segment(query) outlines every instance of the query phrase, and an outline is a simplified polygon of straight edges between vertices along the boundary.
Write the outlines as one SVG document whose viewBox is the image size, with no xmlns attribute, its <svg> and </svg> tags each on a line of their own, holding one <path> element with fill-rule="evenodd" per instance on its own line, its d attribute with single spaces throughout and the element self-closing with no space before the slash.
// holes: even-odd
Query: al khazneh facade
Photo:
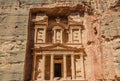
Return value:
<svg viewBox="0 0 120 81">
<path fill-rule="evenodd" d="M 34 61 L 33 66 L 34 64 L 32 75 L 32 80 L 52 80 L 85 80 L 85 70 L 84 61 L 85 53 L 84 49 L 82 45 L 82 30 L 84 29 L 83 22 L 83 21 L 80 16 L 79 13 L 73 13 L 67 16 L 65 22 L 64 20 L 64 16 L 63 18 L 59 17 L 55 17 L 49 21 L 49 16 L 45 16 L 47 15 L 41 13 L 37 13 L 35 19 L 33 19 L 34 24 L 35 23 L 34 27 L 35 31 L 34 38 L 34 49 L 33 47 L 34 54 L 33 52 L 34 57 Z"/>
<path fill-rule="evenodd" d="M 103 65 L 103 60 L 102 49 L 105 47 L 102 47 L 100 37 L 100 24 L 99 17 L 96 15 L 93 16 L 89 7 L 83 4 L 73 5 L 72 7 L 72 4 L 62 2 L 60 3 L 53 4 L 57 6 L 50 6 L 40 7 L 31 8 L 30 13 L 28 31 L 28 36 L 27 51 L 25 69 L 25 77 L 26 81 L 30 80 L 31 81 L 103 81 L 105 77 L 104 78 Z M 111 81 L 114 81 L 114 75 L 110 75 L 111 79 Z M 114 70 L 109 72 L 114 73 Z"/>
</svg>

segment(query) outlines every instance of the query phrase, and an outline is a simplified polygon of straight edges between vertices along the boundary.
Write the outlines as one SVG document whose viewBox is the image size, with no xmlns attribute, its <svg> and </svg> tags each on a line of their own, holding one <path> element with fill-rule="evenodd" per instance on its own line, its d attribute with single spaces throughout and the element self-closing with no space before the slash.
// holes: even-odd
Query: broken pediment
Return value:
<svg viewBox="0 0 120 81">
<path fill-rule="evenodd" d="M 82 27 L 83 23 L 83 18 L 79 16 L 81 15 L 77 14 L 75 15 L 69 15 L 68 18 L 69 25 L 81 25 Z"/>
<path fill-rule="evenodd" d="M 47 24 L 48 22 L 48 18 L 45 14 L 37 13 L 36 16 L 36 18 L 32 20 L 35 24 Z"/>
<path fill-rule="evenodd" d="M 83 22 L 82 17 L 80 17 L 79 12 L 78 14 L 72 15 L 69 16 L 70 19 L 77 22 Z"/>
</svg>

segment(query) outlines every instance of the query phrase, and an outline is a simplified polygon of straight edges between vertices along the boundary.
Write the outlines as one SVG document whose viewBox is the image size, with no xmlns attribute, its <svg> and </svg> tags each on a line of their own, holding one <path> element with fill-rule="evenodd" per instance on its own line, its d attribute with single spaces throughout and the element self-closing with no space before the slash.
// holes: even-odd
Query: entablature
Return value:
<svg viewBox="0 0 120 81">
<path fill-rule="evenodd" d="M 32 49 L 33 51 L 38 53 L 38 52 L 42 54 L 44 51 L 44 53 L 49 54 L 50 52 L 53 53 L 58 54 L 56 53 L 61 54 L 62 52 L 66 52 L 62 54 L 72 54 L 76 53 L 77 54 L 81 54 L 81 53 L 85 54 L 85 51 L 83 47 L 78 48 L 76 47 L 67 46 L 59 43 L 56 44 L 55 44 L 47 46 L 41 46 L 33 48 Z M 46 52 L 47 52 L 48 53 L 46 53 Z"/>
<path fill-rule="evenodd" d="M 60 51 L 46 51 L 42 52 L 38 51 L 33 54 L 37 56 L 38 54 L 38 56 L 41 55 L 74 55 L 87 56 L 83 53 L 78 53 L 72 52 Z"/>
</svg>

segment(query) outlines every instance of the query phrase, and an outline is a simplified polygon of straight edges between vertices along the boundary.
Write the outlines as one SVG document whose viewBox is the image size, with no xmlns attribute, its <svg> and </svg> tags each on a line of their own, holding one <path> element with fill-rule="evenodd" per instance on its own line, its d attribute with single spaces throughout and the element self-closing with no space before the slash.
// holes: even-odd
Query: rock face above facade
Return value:
<svg viewBox="0 0 120 81">
<path fill-rule="evenodd" d="M 86 70 L 88 73 L 86 78 L 91 81 L 96 81 L 95 78 L 100 79 L 104 79 L 109 81 L 110 80 L 112 81 L 115 77 L 120 77 L 120 28 L 120 9 L 118 4 L 118 0 L 100 0 L 98 3 L 98 0 L 92 0 L 94 1 L 89 0 L 83 1 L 85 0 L 78 0 L 86 5 L 89 6 L 93 9 L 94 14 L 90 16 L 86 16 L 84 20 L 86 23 L 84 23 L 88 32 L 85 33 L 87 33 L 87 37 L 85 38 L 84 45 L 86 47 L 86 51 L 88 55 L 86 63 L 86 67 L 91 68 L 95 67 L 97 68 L 92 70 L 90 69 Z M 55 1 L 53 0 L 10 0 L 0 0 L 0 81 L 21 81 L 23 80 L 24 70 L 25 57 L 26 51 L 27 31 L 28 26 L 29 14 L 30 9 L 37 5 L 41 3 L 43 5 L 50 4 Z M 89 61 L 93 61 L 93 67 L 92 64 L 89 64 Z M 77 4 L 77 0 L 74 0 L 76 1 L 72 2 Z M 99 65 L 103 65 L 100 68 Z M 93 50 L 93 48 L 95 49 L 97 50 Z M 102 58 L 102 60 L 100 59 L 98 58 Z M 90 22 L 86 22 L 88 21 L 90 21 Z M 94 58 L 94 60 L 91 59 Z M 117 4 L 118 6 L 115 5 Z M 113 9 L 110 8 L 112 7 Z"/>
</svg>

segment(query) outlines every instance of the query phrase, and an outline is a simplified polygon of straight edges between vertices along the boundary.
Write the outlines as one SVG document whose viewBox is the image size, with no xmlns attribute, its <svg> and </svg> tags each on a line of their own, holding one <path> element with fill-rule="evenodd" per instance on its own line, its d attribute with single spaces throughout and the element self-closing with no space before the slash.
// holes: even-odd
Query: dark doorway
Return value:
<svg viewBox="0 0 120 81">
<path fill-rule="evenodd" d="M 61 67 L 61 63 L 55 63 L 54 70 L 54 77 L 62 77 Z"/>
</svg>

